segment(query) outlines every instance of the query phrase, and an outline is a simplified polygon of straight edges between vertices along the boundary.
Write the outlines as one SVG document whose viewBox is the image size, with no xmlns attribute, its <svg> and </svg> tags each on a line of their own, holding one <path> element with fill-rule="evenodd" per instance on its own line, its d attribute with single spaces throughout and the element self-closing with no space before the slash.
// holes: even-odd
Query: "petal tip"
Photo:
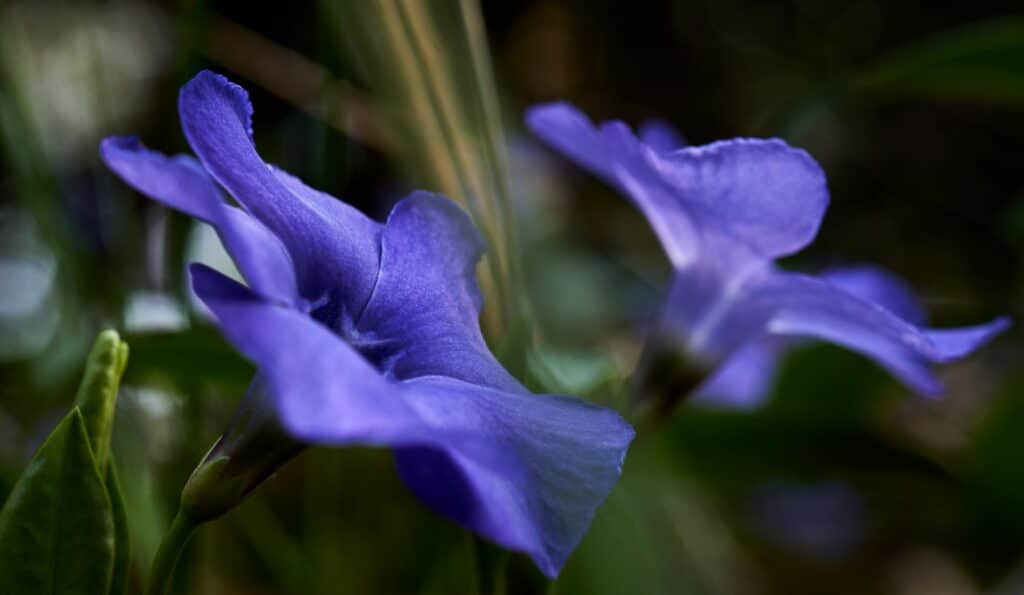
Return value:
<svg viewBox="0 0 1024 595">
<path fill-rule="evenodd" d="M 991 322 L 989 323 L 992 334 L 993 337 L 1010 329 L 1013 325 L 1013 320 L 1011 316 L 1004 315 L 996 318 Z"/>
<path fill-rule="evenodd" d="M 141 147 L 142 143 L 137 135 L 116 135 L 103 138 L 100 142 L 99 146 L 101 153 L 105 153 L 118 150 L 134 150 Z"/>
<path fill-rule="evenodd" d="M 218 95 L 226 98 L 231 106 L 251 141 L 253 137 L 252 121 L 253 109 L 248 92 L 241 86 L 233 82 L 225 76 L 210 70 L 204 69 L 198 73 L 181 88 L 179 96 L 179 110 L 183 124 L 191 120 L 184 115 L 189 111 L 195 108 L 200 108 Z"/>
<path fill-rule="evenodd" d="M 974 347 L 974 349 L 980 348 L 1008 330 L 1013 326 L 1013 321 L 1011 316 L 1003 315 L 995 318 L 979 328 L 977 343 Z"/>
<path fill-rule="evenodd" d="M 120 173 L 117 165 L 120 158 L 126 155 L 136 154 L 145 150 L 145 147 L 137 135 L 125 135 L 123 136 L 110 136 L 101 140 L 99 144 L 99 151 L 102 161 L 113 171 Z"/>
<path fill-rule="evenodd" d="M 926 336 L 934 345 L 936 352 L 933 357 L 936 362 L 941 363 L 951 362 L 965 357 L 984 346 L 1009 329 L 1012 325 L 1012 319 L 1008 316 L 1000 316 L 986 323 L 970 327 L 947 329 L 925 329 Z"/>
<path fill-rule="evenodd" d="M 195 287 L 199 284 L 204 284 L 213 276 L 219 274 L 211 267 L 203 263 L 197 262 L 191 262 L 187 264 L 187 269 L 191 283 Z"/>
<path fill-rule="evenodd" d="M 551 123 L 553 119 L 568 117 L 570 118 L 583 120 L 592 125 L 588 117 L 572 103 L 562 100 L 536 104 L 527 108 L 525 112 L 524 120 L 529 128 L 537 134 L 538 128 L 542 128 Z"/>
<path fill-rule="evenodd" d="M 214 302 L 221 300 L 249 300 L 256 299 L 256 295 L 245 286 L 203 263 L 193 262 L 188 264 L 188 269 L 192 290 L 209 308 L 214 309 Z"/>
</svg>

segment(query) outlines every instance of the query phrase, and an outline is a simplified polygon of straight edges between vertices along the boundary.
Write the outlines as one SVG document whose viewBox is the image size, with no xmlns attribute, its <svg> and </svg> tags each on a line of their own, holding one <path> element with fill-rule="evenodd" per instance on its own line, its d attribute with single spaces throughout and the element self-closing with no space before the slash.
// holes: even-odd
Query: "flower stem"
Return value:
<svg viewBox="0 0 1024 595">
<path fill-rule="evenodd" d="M 174 568 L 185 546 L 199 524 L 179 511 L 160 544 L 151 569 L 145 595 L 166 595 L 172 581 Z"/>
<path fill-rule="evenodd" d="M 708 368 L 689 358 L 672 344 L 666 344 L 660 341 L 652 341 L 645 346 L 636 370 L 627 385 L 633 393 L 629 397 L 631 421 L 649 429 L 662 423 L 671 417 L 677 406 L 705 381 L 708 374 Z"/>
</svg>

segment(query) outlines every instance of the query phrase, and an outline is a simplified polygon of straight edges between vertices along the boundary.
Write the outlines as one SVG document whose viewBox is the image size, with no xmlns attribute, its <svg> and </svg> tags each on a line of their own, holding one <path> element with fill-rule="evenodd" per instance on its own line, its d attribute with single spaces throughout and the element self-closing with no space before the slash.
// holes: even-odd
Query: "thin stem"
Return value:
<svg viewBox="0 0 1024 595">
<path fill-rule="evenodd" d="M 144 595 L 165 595 L 168 591 L 173 577 L 173 573 L 178 560 L 185 546 L 199 524 L 180 512 L 176 516 L 167 532 L 164 536 L 159 547 L 152 566 L 146 590 Z"/>
<path fill-rule="evenodd" d="M 652 339 L 645 347 L 633 375 L 625 384 L 633 393 L 627 396 L 628 409 L 627 418 L 638 427 L 643 427 L 646 433 L 670 418 L 679 404 L 704 382 L 707 376 L 707 368 L 682 353 L 674 344 Z"/>
</svg>

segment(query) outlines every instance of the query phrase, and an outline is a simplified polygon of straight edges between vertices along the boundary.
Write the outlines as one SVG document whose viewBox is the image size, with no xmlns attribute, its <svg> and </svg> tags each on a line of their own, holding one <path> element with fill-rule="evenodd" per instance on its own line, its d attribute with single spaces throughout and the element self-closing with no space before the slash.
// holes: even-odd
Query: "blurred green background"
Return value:
<svg viewBox="0 0 1024 595">
<path fill-rule="evenodd" d="M 184 262 L 197 259 L 229 267 L 211 231 L 139 197 L 102 168 L 95 147 L 104 135 L 138 133 L 149 146 L 168 152 L 188 151 L 176 121 L 177 88 L 203 67 L 220 71 L 248 89 L 255 105 L 255 139 L 264 157 L 378 218 L 413 186 L 455 192 L 444 168 L 465 176 L 467 153 L 437 143 L 415 111 L 422 87 L 449 91 L 470 143 L 492 143 L 465 198 L 513 286 L 489 286 L 489 311 L 530 307 L 539 338 L 522 368 L 534 385 L 620 405 L 615 387 L 634 362 L 669 266 L 642 218 L 621 198 L 538 146 L 520 126 L 524 106 L 565 97 L 598 118 L 666 119 L 695 144 L 736 136 L 780 136 L 817 157 L 829 176 L 832 204 L 816 244 L 785 264 L 804 270 L 868 261 L 888 267 L 915 286 L 939 325 L 974 323 L 1005 312 L 1019 320 L 1024 262 L 1024 17 L 1018 3 L 663 1 L 622 3 L 605 0 L 483 2 L 480 43 L 457 26 L 458 2 L 428 3 L 434 35 L 418 48 L 446 64 L 411 73 L 399 67 L 404 46 L 371 2 L 56 2 L 0 2 L 0 500 L 70 403 L 90 341 L 104 325 L 121 329 L 133 352 L 118 406 L 115 445 L 134 535 L 136 590 L 190 472 L 225 424 L 252 371 L 207 322 L 185 286 Z M 965 362 L 943 369 L 950 393 L 940 402 L 915 398 L 867 361 L 832 347 L 806 346 L 789 358 L 766 409 L 735 413 L 687 406 L 636 440 L 620 482 L 558 582 L 547 587 L 525 557 L 511 559 L 509 592 L 575 594 L 1018 593 L 1024 590 L 1024 352 L 1017 329 Z M 401 485 L 386 451 L 312 449 L 284 468 L 239 509 L 201 531 L 186 553 L 179 573 L 180 593 L 359 594 L 473 592 L 471 542 L 461 530 L 426 511 Z M 495 87 L 484 67 L 493 58 Z"/>
</svg>

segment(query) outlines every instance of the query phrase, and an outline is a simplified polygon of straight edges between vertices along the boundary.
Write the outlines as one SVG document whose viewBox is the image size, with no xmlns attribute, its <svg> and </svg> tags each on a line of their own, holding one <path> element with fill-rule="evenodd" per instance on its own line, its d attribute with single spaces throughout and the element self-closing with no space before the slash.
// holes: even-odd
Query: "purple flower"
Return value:
<svg viewBox="0 0 1024 595">
<path fill-rule="evenodd" d="M 768 335 L 751 341 L 723 363 L 696 391 L 693 402 L 732 408 L 747 409 L 759 406 L 769 394 L 781 361 L 789 350 L 804 341 L 798 338 Z M 855 296 L 878 305 L 914 325 L 925 325 L 925 312 L 907 283 L 889 271 L 871 265 L 859 265 L 826 270 L 818 276 Z"/>
<path fill-rule="evenodd" d="M 537 106 L 528 112 L 527 125 L 542 139 L 629 197 L 650 222 L 675 270 L 649 351 L 680 354 L 706 371 L 725 364 L 736 354 L 748 359 L 755 373 L 740 372 L 735 381 L 755 381 L 774 365 L 756 350 L 756 341 L 768 337 L 803 337 L 829 341 L 858 352 L 876 361 L 917 393 L 935 396 L 943 390 L 931 370 L 931 364 L 947 362 L 966 356 L 1010 325 L 1005 317 L 974 327 L 938 330 L 919 326 L 920 320 L 906 318 L 876 302 L 877 296 L 859 295 L 842 282 L 781 270 L 772 261 L 799 251 L 814 239 L 829 201 L 824 174 L 810 155 L 777 139 L 739 139 L 671 150 L 661 141 L 654 147 L 637 138 L 625 123 L 614 121 L 595 126 L 584 114 L 566 103 Z"/>
<path fill-rule="evenodd" d="M 481 238 L 463 211 L 442 196 L 417 191 L 397 204 L 383 225 L 266 163 L 256 153 L 251 130 L 252 109 L 245 90 L 218 75 L 203 71 L 181 89 L 179 109 L 184 132 L 199 161 L 187 156 L 168 157 L 144 148 L 135 138 L 108 138 L 100 146 L 105 163 L 128 183 L 159 202 L 214 225 L 249 286 L 244 286 L 202 265 L 191 265 L 193 289 L 216 316 L 223 334 L 260 369 L 243 410 L 270 411 L 292 438 L 307 444 L 388 446 L 394 449 L 399 473 L 410 489 L 434 510 L 503 546 L 528 553 L 547 576 L 556 575 L 615 482 L 633 431 L 617 414 L 570 397 L 531 394 L 494 360 L 477 325 L 482 299 L 475 282 L 475 266 L 483 250 Z M 218 185 L 240 204 L 239 208 L 223 201 Z"/>
<path fill-rule="evenodd" d="M 752 528 L 765 538 L 796 553 L 823 559 L 837 559 L 849 556 L 864 542 L 870 529 L 870 514 L 861 496 L 851 485 L 839 480 L 827 480 L 808 483 L 796 483 L 774 479 L 759 486 L 749 499 L 747 515 Z"/>
</svg>

